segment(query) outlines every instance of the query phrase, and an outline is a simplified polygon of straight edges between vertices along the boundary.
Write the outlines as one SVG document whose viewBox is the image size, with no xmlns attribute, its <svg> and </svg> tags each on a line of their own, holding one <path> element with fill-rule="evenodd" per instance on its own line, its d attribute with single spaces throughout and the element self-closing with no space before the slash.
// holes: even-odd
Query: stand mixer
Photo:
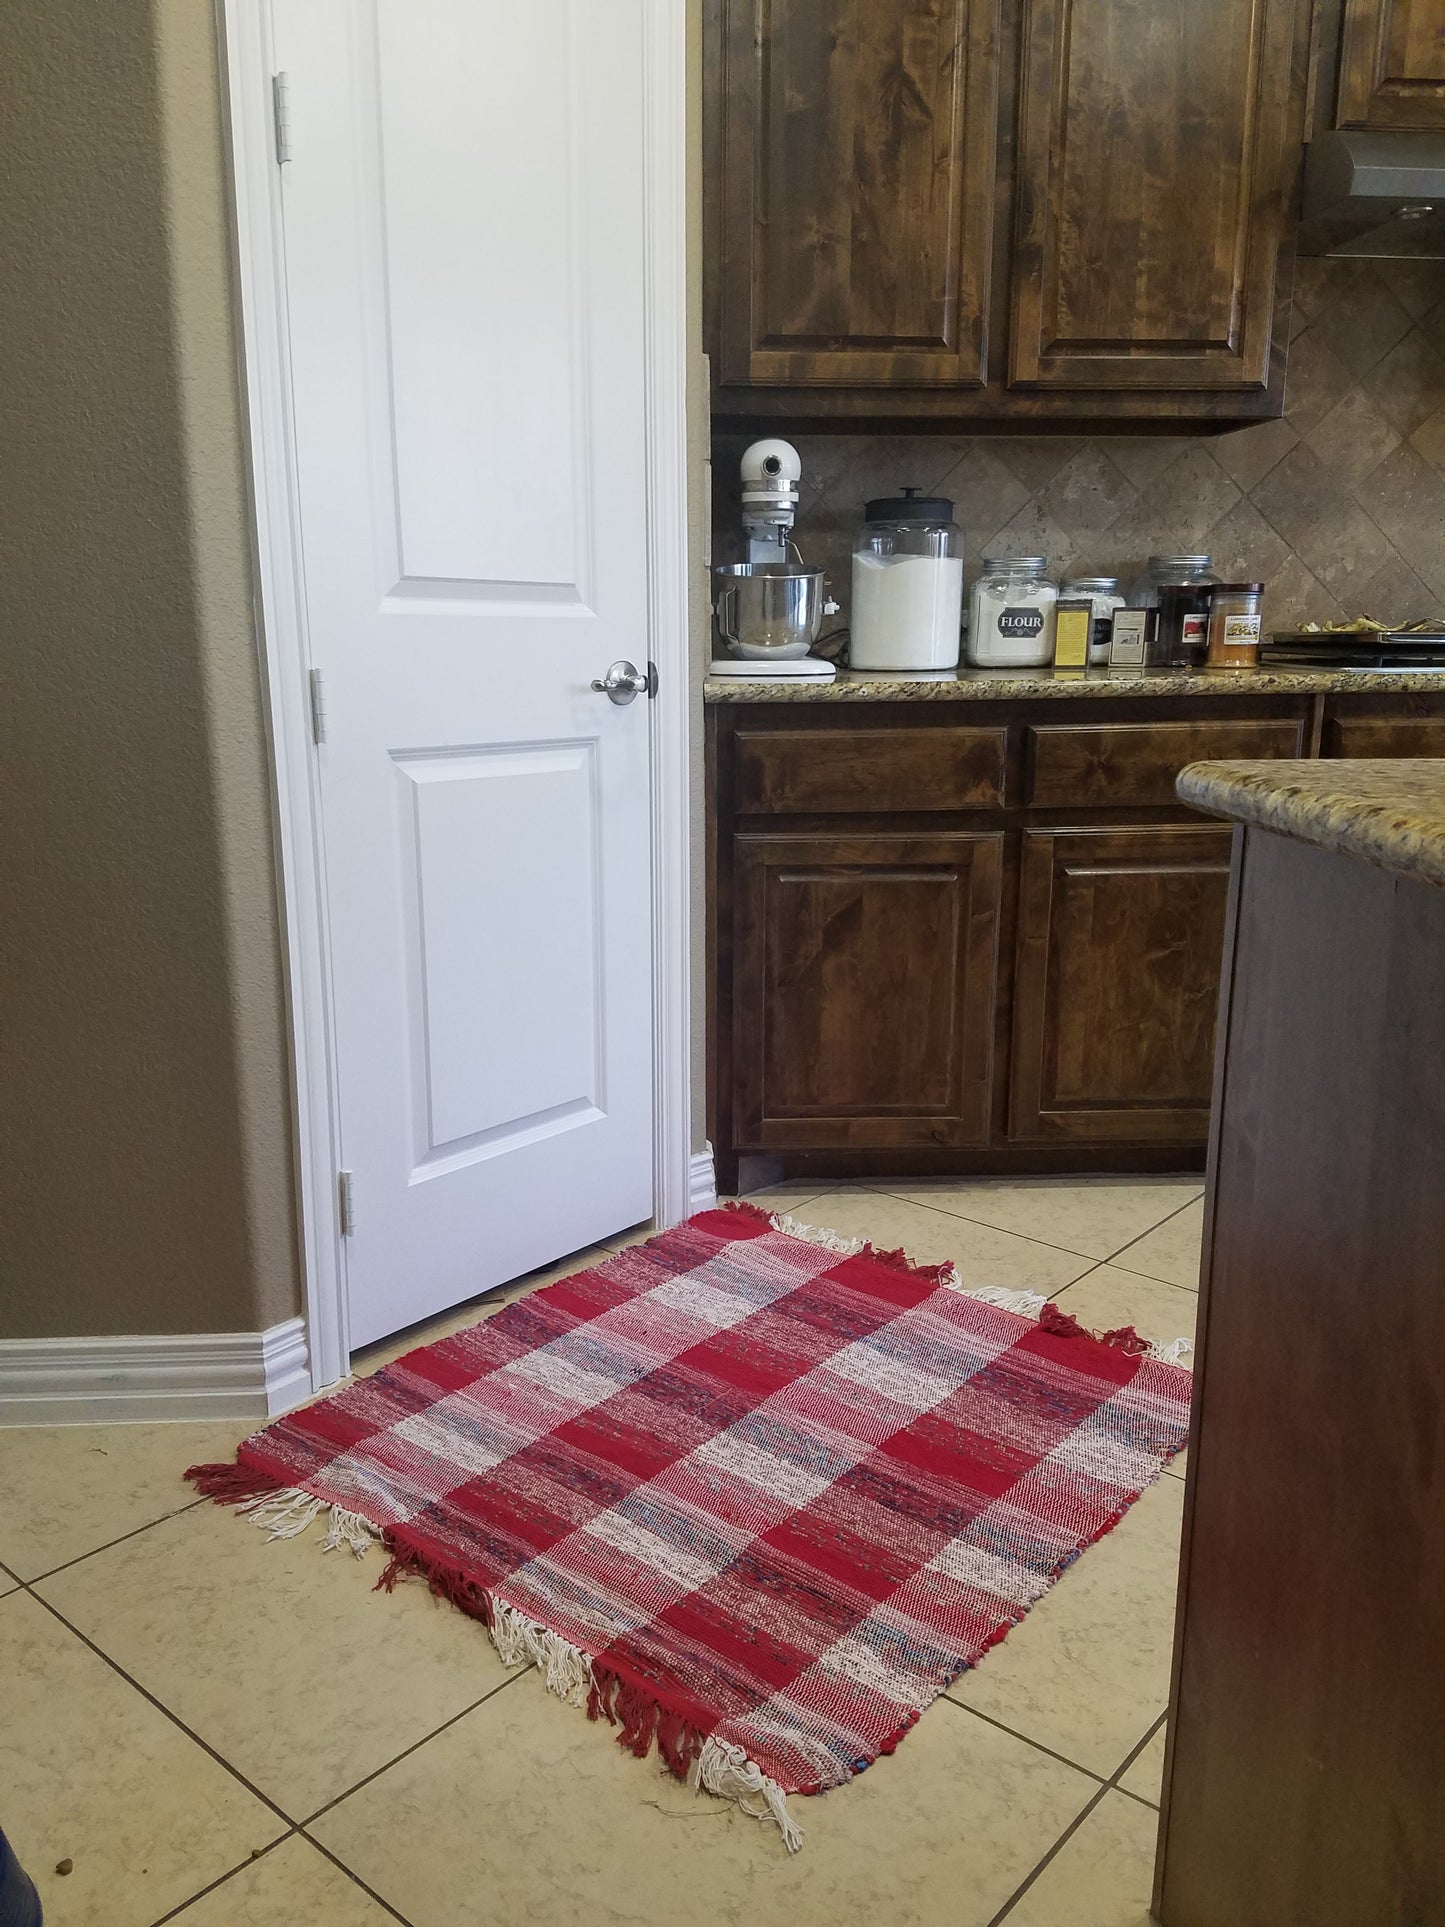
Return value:
<svg viewBox="0 0 1445 1927">
<path fill-rule="evenodd" d="M 742 514 L 748 559 L 742 564 L 718 566 L 712 571 L 717 587 L 714 609 L 719 633 L 731 653 L 711 663 L 710 674 L 724 676 L 829 679 L 835 675 L 834 665 L 808 653 L 819 638 L 823 617 L 837 612 L 822 571 L 809 571 L 790 537 L 798 506 L 801 460 L 796 449 L 784 439 L 768 438 L 751 444 L 741 458 Z"/>
</svg>

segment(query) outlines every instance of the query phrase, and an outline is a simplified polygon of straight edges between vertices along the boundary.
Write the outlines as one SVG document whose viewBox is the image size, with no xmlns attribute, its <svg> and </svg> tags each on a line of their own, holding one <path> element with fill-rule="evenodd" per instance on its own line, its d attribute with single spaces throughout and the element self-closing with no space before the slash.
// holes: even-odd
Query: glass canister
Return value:
<svg viewBox="0 0 1445 1927">
<path fill-rule="evenodd" d="M 921 496 L 917 489 L 905 488 L 900 497 L 872 499 L 865 504 L 865 519 L 853 549 L 849 663 L 855 669 L 893 671 L 941 670 L 956 667 L 959 658 L 964 564 L 962 532 L 953 519 L 953 503 L 945 498 Z"/>
<path fill-rule="evenodd" d="M 1089 667 L 1106 666 L 1108 662 L 1114 611 L 1124 605 L 1124 597 L 1119 593 L 1117 578 L 1112 575 L 1072 576 L 1065 580 L 1061 593 L 1064 598 L 1088 597 L 1092 604 L 1092 621 L 1089 651 Z"/>
<path fill-rule="evenodd" d="M 1151 555 L 1144 575 L 1136 583 L 1131 594 L 1131 605 L 1159 610 L 1149 665 L 1183 668 L 1202 666 L 1206 654 L 1210 595 L 1218 579 L 1213 571 L 1212 558 L 1205 554 Z"/>
<path fill-rule="evenodd" d="M 1213 589 L 1209 619 L 1207 667 L 1210 671 L 1251 669 L 1257 665 L 1261 632 L 1262 582 L 1220 583 Z"/>
<path fill-rule="evenodd" d="M 983 571 L 972 590 L 967 651 L 968 662 L 977 667 L 1037 667 L 1052 663 L 1058 587 L 1047 575 L 1047 559 L 1042 556 L 984 558 Z"/>
</svg>

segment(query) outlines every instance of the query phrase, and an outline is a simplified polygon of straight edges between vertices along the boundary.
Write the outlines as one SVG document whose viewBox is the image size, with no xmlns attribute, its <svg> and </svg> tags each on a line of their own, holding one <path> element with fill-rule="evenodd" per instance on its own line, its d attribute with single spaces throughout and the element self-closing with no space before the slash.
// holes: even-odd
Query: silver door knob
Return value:
<svg viewBox="0 0 1445 1927">
<path fill-rule="evenodd" d="M 596 692 L 605 693 L 615 705 L 628 705 L 640 694 L 651 693 L 650 675 L 639 671 L 629 660 L 621 659 L 612 664 L 603 678 L 593 680 L 590 687 Z"/>
</svg>

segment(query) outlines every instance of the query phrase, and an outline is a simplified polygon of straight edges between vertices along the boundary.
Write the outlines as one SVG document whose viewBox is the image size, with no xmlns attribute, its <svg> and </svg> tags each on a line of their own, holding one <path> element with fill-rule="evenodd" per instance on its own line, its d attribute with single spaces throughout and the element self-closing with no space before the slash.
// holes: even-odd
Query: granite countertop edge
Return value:
<svg viewBox="0 0 1445 1927">
<path fill-rule="evenodd" d="M 1280 670 L 1265 669 L 1229 673 L 1153 671 L 1133 675 L 1100 673 L 1055 675 L 1045 671 L 971 671 L 956 675 L 897 676 L 844 672 L 831 682 L 707 677 L 702 685 L 705 704 L 929 702 L 1189 696 L 1203 698 L 1249 695 L 1308 695 L 1336 692 L 1445 692 L 1445 670 L 1382 671 Z"/>
<path fill-rule="evenodd" d="M 1279 761 L 1203 762 L 1188 765 L 1176 779 L 1179 798 L 1197 809 L 1359 859 L 1403 876 L 1445 888 L 1445 759 L 1287 762 Z"/>
</svg>

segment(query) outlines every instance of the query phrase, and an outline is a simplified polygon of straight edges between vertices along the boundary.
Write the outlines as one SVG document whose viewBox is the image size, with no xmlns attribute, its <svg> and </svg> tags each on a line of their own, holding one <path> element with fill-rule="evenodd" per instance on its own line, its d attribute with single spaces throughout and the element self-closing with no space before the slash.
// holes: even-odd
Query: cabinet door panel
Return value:
<svg viewBox="0 0 1445 1927">
<path fill-rule="evenodd" d="M 735 1144 L 751 1150 L 960 1145 L 983 1143 L 988 1135 L 1002 836 L 994 834 L 745 836 L 735 838 L 734 980 Z"/>
<path fill-rule="evenodd" d="M 1016 251 L 1009 381 L 1014 388 L 1252 390 L 1268 379 L 1277 262 L 1286 190 L 1292 181 L 1299 91 L 1291 83 L 1298 7 L 1290 0 L 1024 0 Z"/>
<path fill-rule="evenodd" d="M 1216 1012 L 1231 842 L 1228 828 L 1146 827 L 1123 829 L 1025 832 L 1022 864 L 1012 1050 L 1010 1133 L 1014 1139 L 1197 1143 L 1207 1136 Z"/>
<path fill-rule="evenodd" d="M 1346 0 L 1336 126 L 1362 129 L 1445 128 L 1445 9 L 1440 0 Z"/>
<path fill-rule="evenodd" d="M 1412 719 L 1337 717 L 1327 719 L 1321 753 L 1326 756 L 1345 758 L 1445 758 L 1445 715 Z"/>
<path fill-rule="evenodd" d="M 998 0 L 714 0 L 718 20 L 711 47 L 722 68 L 708 78 L 709 104 L 720 121 L 713 150 L 723 174 L 718 285 L 720 378 L 753 386 L 982 385 L 994 196 Z"/>
</svg>

